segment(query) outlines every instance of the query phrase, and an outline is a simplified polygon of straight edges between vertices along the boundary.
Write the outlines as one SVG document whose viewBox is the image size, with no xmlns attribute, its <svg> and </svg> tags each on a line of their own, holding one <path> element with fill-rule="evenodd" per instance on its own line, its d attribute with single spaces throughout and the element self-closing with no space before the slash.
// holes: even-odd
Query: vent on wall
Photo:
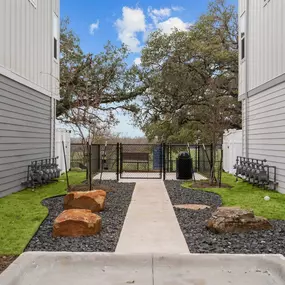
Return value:
<svg viewBox="0 0 285 285">
<path fill-rule="evenodd" d="M 36 8 L 37 6 L 37 0 L 27 0 Z"/>
<path fill-rule="evenodd" d="M 272 0 L 264 0 L 264 7 L 268 5 L 267 4 Z"/>
</svg>

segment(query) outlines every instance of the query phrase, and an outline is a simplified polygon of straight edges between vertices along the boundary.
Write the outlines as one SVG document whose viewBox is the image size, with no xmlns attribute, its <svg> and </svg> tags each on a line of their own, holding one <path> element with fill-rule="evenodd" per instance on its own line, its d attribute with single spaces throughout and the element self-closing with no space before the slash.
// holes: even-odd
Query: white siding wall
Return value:
<svg viewBox="0 0 285 285">
<path fill-rule="evenodd" d="M 271 0 L 264 8 L 264 1 L 256 0 L 249 0 L 249 30 L 247 38 L 249 42 L 248 56 L 247 60 L 249 60 L 248 81 L 249 91 L 285 73 L 285 54 L 283 48 L 285 45 L 284 29 L 285 23 L 285 5 L 284 0 Z"/>
<path fill-rule="evenodd" d="M 246 117 L 245 119 L 246 115 L 245 104 L 245 100 L 242 100 L 242 155 L 245 156 L 246 156 Z"/>
<path fill-rule="evenodd" d="M 240 17 L 242 15 L 246 8 L 246 0 L 239 0 L 239 7 L 238 8 Z"/>
<path fill-rule="evenodd" d="M 37 4 L 35 8 L 29 0 L 0 0 L 0 73 L 49 96 L 53 93 L 55 97 L 58 95 L 59 62 L 53 61 L 53 11 L 59 15 L 59 0 L 36 0 Z"/>
<path fill-rule="evenodd" d="M 249 157 L 254 158 L 267 159 L 269 165 L 276 166 L 277 168 L 277 180 L 279 183 L 278 191 L 285 193 L 285 82 L 249 98 L 248 118 L 249 118 L 248 124 L 249 130 Z"/>
<path fill-rule="evenodd" d="M 248 50 L 246 54 L 246 59 L 248 67 L 248 91 L 260 86 L 285 73 L 285 54 L 284 50 L 285 44 L 285 0 L 272 0 L 264 6 L 264 0 L 239 0 L 239 12 L 240 34 L 242 27 L 241 23 L 243 18 L 248 12 L 248 31 L 246 34 L 246 41 L 248 44 Z M 241 95 L 245 93 L 245 77 L 246 73 L 245 66 L 245 62 L 240 62 L 239 87 L 239 94 Z M 241 11 L 246 10 L 246 1 L 249 1 L 249 8 L 243 15 Z"/>
<path fill-rule="evenodd" d="M 246 91 L 249 92 L 249 97 L 239 97 L 242 99 L 243 139 L 243 155 L 246 156 L 246 140 L 248 143 L 248 156 L 252 158 L 267 159 L 269 165 L 277 166 L 277 180 L 279 183 L 279 191 L 285 194 L 285 81 L 283 82 L 281 76 L 285 74 L 285 0 L 271 0 L 264 6 L 265 2 L 260 0 L 239 0 L 240 34 L 242 29 L 242 16 L 248 18 L 248 30 L 246 34 L 246 41 L 248 48 L 244 62 L 240 61 L 239 80 L 239 94 L 244 95 Z M 246 90 L 246 75 L 248 91 Z M 273 80 L 279 77 L 279 82 Z M 249 104 L 246 110 L 246 100 Z M 249 6 L 248 10 L 246 7 L 247 2 Z M 241 13 L 244 8 L 245 14 Z"/>
</svg>

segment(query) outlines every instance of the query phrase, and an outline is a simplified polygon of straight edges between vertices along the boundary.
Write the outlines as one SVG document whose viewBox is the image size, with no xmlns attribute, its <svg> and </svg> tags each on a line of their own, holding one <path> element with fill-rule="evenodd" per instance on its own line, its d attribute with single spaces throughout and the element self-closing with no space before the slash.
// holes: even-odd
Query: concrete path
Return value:
<svg viewBox="0 0 285 285">
<path fill-rule="evenodd" d="M 83 284 L 88 285 L 100 284 L 101 285 L 126 285 L 130 284 L 139 285 L 255 285 L 285 285 L 285 259 L 280 255 L 194 255 L 190 254 L 160 255 L 145 254 L 137 255 L 125 255 L 113 253 L 63 253 L 29 252 L 22 255 L 5 271 L 0 276 L 0 285 L 60 285 L 64 284 L 73 285 Z"/>
<path fill-rule="evenodd" d="M 137 181 L 130 206 L 128 211 L 116 250 L 117 253 L 188 253 L 189 251 L 185 240 L 180 228 L 167 192 L 163 182 L 159 180 L 146 180 L 144 181 Z"/>
</svg>

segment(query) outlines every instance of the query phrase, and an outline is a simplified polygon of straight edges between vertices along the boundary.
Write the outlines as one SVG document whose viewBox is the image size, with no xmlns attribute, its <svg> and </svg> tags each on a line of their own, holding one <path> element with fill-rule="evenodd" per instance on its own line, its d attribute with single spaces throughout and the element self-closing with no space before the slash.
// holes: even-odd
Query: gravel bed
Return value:
<svg viewBox="0 0 285 285">
<path fill-rule="evenodd" d="M 104 184 L 112 187 L 115 191 L 107 193 L 106 203 L 104 211 L 99 213 L 102 218 L 102 230 L 98 235 L 87 237 L 69 238 L 65 237 L 53 238 L 52 233 L 53 223 L 55 219 L 63 210 L 63 196 L 46 199 L 41 203 L 49 209 L 49 214 L 43 222 L 34 236 L 26 247 L 25 251 L 60 251 L 83 252 L 114 252 L 116 247 L 129 205 L 130 204 L 135 184 L 133 183 L 119 183 L 112 181 L 104 181 Z"/>
<path fill-rule="evenodd" d="M 166 181 L 165 184 L 169 195 L 173 205 L 178 204 L 187 204 L 191 203 L 196 204 L 206 204 L 211 206 L 211 208 L 197 211 L 182 209 L 174 209 L 182 231 L 191 253 L 206 253 L 249 254 L 280 254 L 285 255 L 285 221 L 272 220 L 270 221 L 273 226 L 273 230 L 263 231 L 253 231 L 248 233 L 232 234 L 215 234 L 205 228 L 206 222 L 210 217 L 212 213 L 217 207 L 221 205 L 221 200 L 218 194 L 202 191 L 187 189 L 180 187 L 181 182 L 177 181 Z"/>
</svg>

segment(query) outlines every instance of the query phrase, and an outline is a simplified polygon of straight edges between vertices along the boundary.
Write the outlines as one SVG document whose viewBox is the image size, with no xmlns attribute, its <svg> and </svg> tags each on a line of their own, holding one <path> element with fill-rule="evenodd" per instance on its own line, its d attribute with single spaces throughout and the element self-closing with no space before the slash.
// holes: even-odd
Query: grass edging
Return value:
<svg viewBox="0 0 285 285">
<path fill-rule="evenodd" d="M 223 206 L 238 206 L 244 209 L 252 209 L 257 216 L 262 216 L 269 219 L 276 220 L 285 220 L 285 195 L 277 192 L 276 191 L 266 190 L 263 189 L 248 183 L 241 180 L 237 182 L 235 176 L 225 173 L 224 172 L 222 182 L 229 185 L 233 188 L 206 188 L 202 189 L 194 188 L 192 186 L 192 182 L 184 182 L 181 187 L 197 190 L 215 193 L 221 196 L 223 204 Z M 264 198 L 265 196 L 269 196 L 270 200 L 265 202 Z"/>
<path fill-rule="evenodd" d="M 63 174 L 59 179 L 59 181 L 36 188 L 35 191 L 28 189 L 12 194 L 0 199 L 0 213 L 1 219 L 0 242 L 0 255 L 18 255 L 22 253 L 31 239 L 37 231 L 39 227 L 48 215 L 48 209 L 40 203 L 45 199 L 63 195 L 66 194 L 66 178 Z M 85 172 L 69 172 L 69 179 L 71 184 L 76 184 L 81 183 L 81 181 L 85 179 Z"/>
</svg>

